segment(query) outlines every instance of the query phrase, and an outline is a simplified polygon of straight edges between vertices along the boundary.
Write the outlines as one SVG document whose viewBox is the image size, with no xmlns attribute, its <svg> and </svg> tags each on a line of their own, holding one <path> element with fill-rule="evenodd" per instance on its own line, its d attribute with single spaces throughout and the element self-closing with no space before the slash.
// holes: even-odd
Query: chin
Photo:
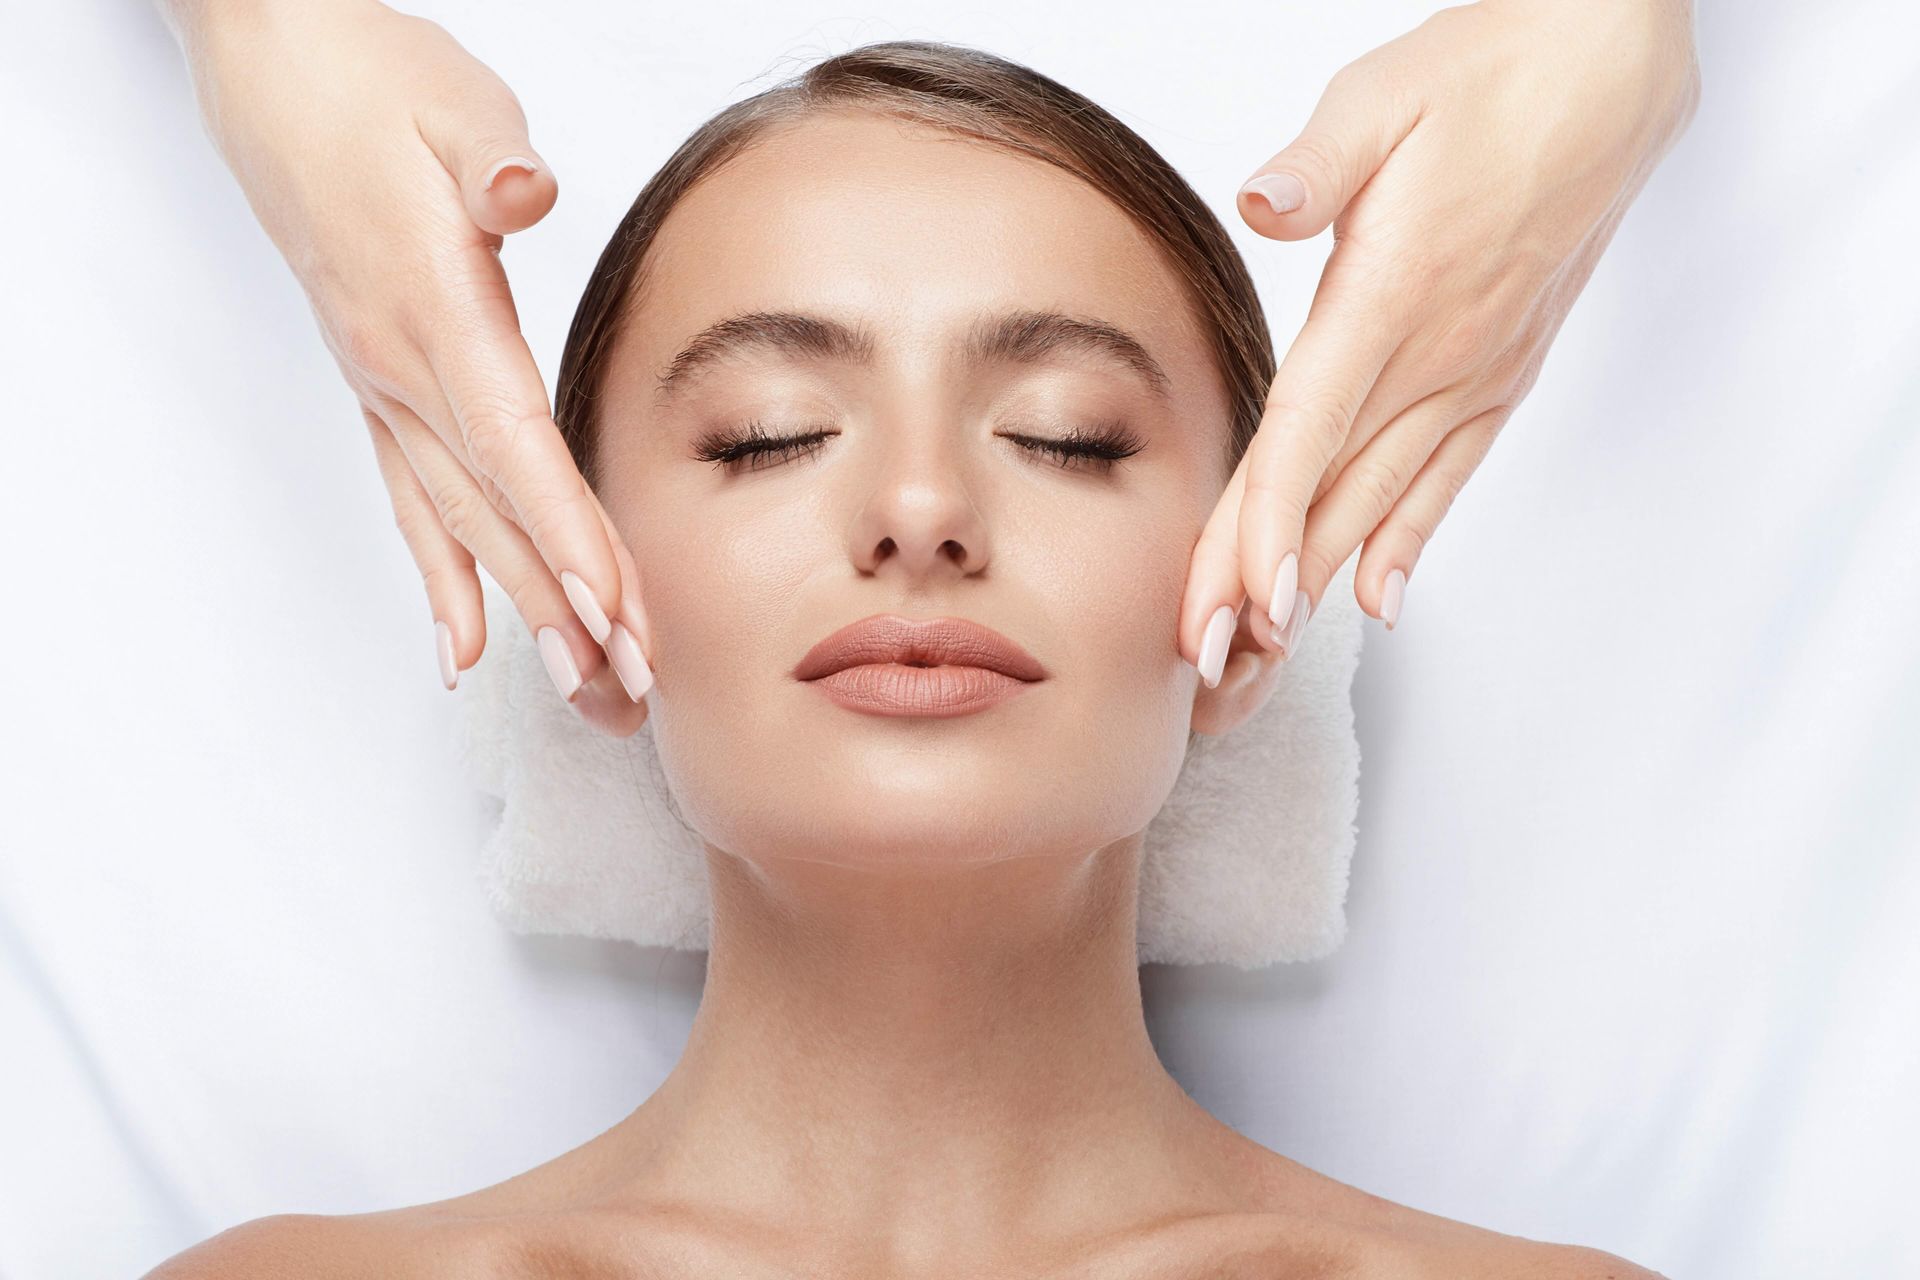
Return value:
<svg viewBox="0 0 1920 1280">
<path fill-rule="evenodd" d="M 1061 781 L 1053 770 L 1015 769 L 1013 779 L 971 777 L 950 759 L 898 757 L 889 764 L 838 773 L 815 788 L 790 775 L 780 788 L 755 788 L 751 798 L 716 796 L 712 804 L 682 807 L 692 825 L 711 846 L 754 863 L 791 862 L 901 872 L 950 870 L 1009 859 L 1090 852 L 1128 833 L 1098 829 L 1097 814 L 1076 814 L 1060 805 Z"/>
</svg>

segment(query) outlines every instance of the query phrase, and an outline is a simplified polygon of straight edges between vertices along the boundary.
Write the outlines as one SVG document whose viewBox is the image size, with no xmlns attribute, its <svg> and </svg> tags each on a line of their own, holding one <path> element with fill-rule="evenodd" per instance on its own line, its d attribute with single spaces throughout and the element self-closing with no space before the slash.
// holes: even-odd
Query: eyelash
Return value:
<svg viewBox="0 0 1920 1280">
<path fill-rule="evenodd" d="M 706 434 L 694 443 L 695 456 L 730 471 L 763 469 L 789 457 L 810 453 L 814 445 L 835 433 L 817 430 L 786 436 L 766 435 L 762 421 L 754 420 L 736 429 L 721 429 Z M 1063 437 L 1050 439 L 1013 434 L 1004 436 L 1031 452 L 1058 456 L 1062 469 L 1075 470 L 1078 463 L 1087 464 L 1082 468 L 1104 474 L 1111 471 L 1115 463 L 1140 451 L 1145 442 L 1119 422 L 1102 422 L 1088 428 L 1074 427 Z M 735 464 L 745 460 L 748 465 L 737 469 Z M 763 465 L 761 458 L 773 459 Z"/>
</svg>

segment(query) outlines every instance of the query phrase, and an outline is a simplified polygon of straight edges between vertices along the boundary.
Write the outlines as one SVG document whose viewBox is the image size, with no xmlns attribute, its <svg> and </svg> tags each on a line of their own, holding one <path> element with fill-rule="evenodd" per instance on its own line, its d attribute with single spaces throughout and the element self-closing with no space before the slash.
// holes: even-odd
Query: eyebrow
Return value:
<svg viewBox="0 0 1920 1280">
<path fill-rule="evenodd" d="M 766 351 L 795 359 L 872 364 L 878 345 L 871 332 L 824 316 L 788 311 L 757 311 L 726 318 L 701 330 L 656 379 L 656 402 L 663 404 L 699 372 L 730 356 Z M 1113 324 L 1051 310 L 1021 309 L 983 318 L 972 327 L 960 350 L 969 364 L 999 361 L 1036 364 L 1062 353 L 1090 353 L 1132 371 L 1162 400 L 1170 397 L 1170 380 L 1162 367 L 1135 336 Z"/>
</svg>

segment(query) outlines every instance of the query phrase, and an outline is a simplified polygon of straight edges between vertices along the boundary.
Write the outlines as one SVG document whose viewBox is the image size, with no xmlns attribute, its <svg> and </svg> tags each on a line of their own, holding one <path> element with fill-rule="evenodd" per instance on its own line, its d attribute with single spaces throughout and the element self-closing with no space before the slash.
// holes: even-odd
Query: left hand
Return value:
<svg viewBox="0 0 1920 1280">
<path fill-rule="evenodd" d="M 1181 613 L 1180 650 L 1197 667 L 1208 622 L 1222 605 L 1246 603 L 1247 627 L 1264 647 L 1290 657 L 1332 576 L 1365 540 L 1354 588 L 1363 610 L 1394 625 L 1406 579 L 1439 521 L 1537 376 L 1549 345 L 1632 199 L 1691 118 L 1700 95 L 1690 4 L 1682 0 L 1488 0 L 1443 11 L 1336 73 L 1301 135 L 1262 167 L 1237 198 L 1243 219 L 1272 239 L 1304 240 L 1332 224 L 1335 242 L 1306 320 L 1269 389 L 1261 425 L 1196 545 Z"/>
</svg>

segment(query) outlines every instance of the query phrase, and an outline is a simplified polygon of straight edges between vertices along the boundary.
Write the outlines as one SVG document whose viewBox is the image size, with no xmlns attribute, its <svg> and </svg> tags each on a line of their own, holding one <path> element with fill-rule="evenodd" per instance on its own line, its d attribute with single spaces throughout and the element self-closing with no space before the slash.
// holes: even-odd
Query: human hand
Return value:
<svg viewBox="0 0 1920 1280">
<path fill-rule="evenodd" d="M 652 675 L 642 651 L 648 636 L 633 559 L 577 468 L 554 422 L 542 378 L 524 339 L 499 254 L 505 235 L 536 223 L 556 202 L 556 180 L 529 143 L 522 107 L 506 85 L 439 26 L 368 0 L 262 0 L 226 4 L 173 0 L 167 15 L 186 53 L 206 129 L 308 296 L 326 342 L 358 399 L 401 533 L 426 584 L 444 683 L 449 689 L 482 652 L 487 634 L 476 559 L 508 593 L 533 633 L 556 687 L 595 726 L 623 736 L 643 723 Z"/>
<path fill-rule="evenodd" d="M 1364 610 L 1394 626 L 1407 578 L 1441 518 L 1537 377 L 1549 345 L 1635 194 L 1691 118 L 1700 94 L 1690 4 L 1673 0 L 1484 1 L 1443 11 L 1336 73 L 1303 132 L 1242 187 L 1238 209 L 1252 228 L 1276 240 L 1306 239 L 1332 224 L 1335 241 L 1305 323 L 1279 367 L 1256 435 L 1195 547 L 1179 630 L 1181 651 L 1215 685 L 1235 626 L 1225 607 L 1241 605 L 1260 644 L 1290 658 L 1329 580 L 1364 539 L 1354 590 Z"/>
</svg>

